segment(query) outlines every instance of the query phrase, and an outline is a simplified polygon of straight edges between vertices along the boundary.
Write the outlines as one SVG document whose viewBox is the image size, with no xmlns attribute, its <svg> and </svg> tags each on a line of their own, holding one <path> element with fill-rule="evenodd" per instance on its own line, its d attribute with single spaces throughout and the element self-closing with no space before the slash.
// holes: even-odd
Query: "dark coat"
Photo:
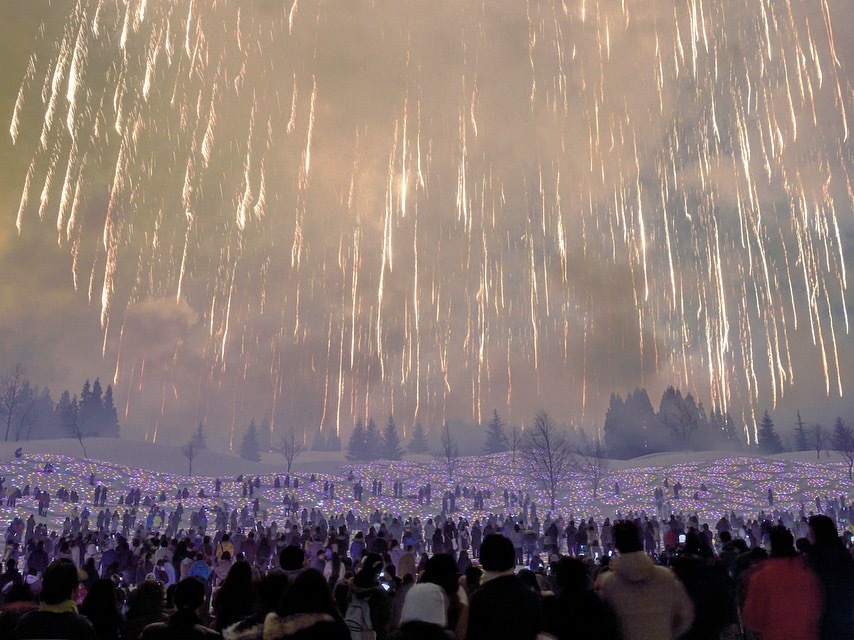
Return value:
<svg viewBox="0 0 854 640">
<path fill-rule="evenodd" d="M 220 633 L 202 625 L 195 612 L 187 609 L 181 609 L 172 614 L 166 622 L 150 624 L 143 631 L 141 640 L 205 640 L 221 638 Z"/>
<path fill-rule="evenodd" d="M 467 640 L 496 640 L 504 638 L 516 640 L 534 640 L 541 628 L 542 608 L 538 596 L 521 582 L 517 576 L 510 574 L 490 579 L 472 594 L 470 602 L 467 636 Z"/>
<path fill-rule="evenodd" d="M 14 638 L 18 640 L 41 639 L 45 638 L 66 640 L 96 640 L 95 630 L 89 620 L 80 614 L 72 613 L 56 613 L 44 611 L 33 611 L 22 616 L 16 625 Z"/>
</svg>

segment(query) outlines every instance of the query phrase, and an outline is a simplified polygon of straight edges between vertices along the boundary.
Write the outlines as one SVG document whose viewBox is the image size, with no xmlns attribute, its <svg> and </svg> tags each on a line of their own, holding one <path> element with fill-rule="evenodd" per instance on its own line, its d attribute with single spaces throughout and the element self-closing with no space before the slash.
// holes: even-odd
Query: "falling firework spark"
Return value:
<svg viewBox="0 0 854 640">
<path fill-rule="evenodd" d="M 534 0 L 497 7 L 498 17 L 481 5 L 446 2 L 287 3 L 77 0 L 55 42 L 31 55 L 12 109 L 11 140 L 32 154 L 15 223 L 19 231 L 55 210 L 57 239 L 73 253 L 74 284 L 89 269 L 91 298 L 100 299 L 105 351 L 116 357 L 116 383 L 130 388 L 150 375 L 161 392 L 155 438 L 167 405 L 199 382 L 174 378 L 184 362 L 204 381 L 196 403 L 204 416 L 213 390 L 229 394 L 234 416 L 246 410 L 246 384 L 257 383 L 273 428 L 285 414 L 306 416 L 305 428 L 339 429 L 360 414 L 397 411 L 403 424 L 479 419 L 494 408 L 520 418 L 533 407 L 555 403 L 578 423 L 591 403 L 602 408 L 610 391 L 658 380 L 683 383 L 719 409 L 752 417 L 758 404 L 775 404 L 802 374 L 792 351 L 805 336 L 828 395 L 842 395 L 848 386 L 839 357 L 848 334 L 844 240 L 853 207 L 848 130 L 854 99 L 836 22 L 852 23 L 841 0 L 643 3 Z M 131 352 L 127 312 L 147 299 L 166 299 L 199 311 L 200 321 L 169 351 L 168 366 L 144 368 L 147 352 Z"/>
</svg>

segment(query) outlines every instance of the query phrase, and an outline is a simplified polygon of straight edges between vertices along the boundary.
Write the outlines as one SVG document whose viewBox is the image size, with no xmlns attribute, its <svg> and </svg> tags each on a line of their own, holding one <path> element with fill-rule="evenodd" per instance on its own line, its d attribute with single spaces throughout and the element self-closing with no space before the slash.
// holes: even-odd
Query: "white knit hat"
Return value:
<svg viewBox="0 0 854 640">
<path fill-rule="evenodd" d="M 401 615 L 401 623 L 416 621 L 428 622 L 443 627 L 447 624 L 447 606 L 444 591 L 440 586 L 430 583 L 423 583 L 412 586 L 406 595 Z"/>
</svg>

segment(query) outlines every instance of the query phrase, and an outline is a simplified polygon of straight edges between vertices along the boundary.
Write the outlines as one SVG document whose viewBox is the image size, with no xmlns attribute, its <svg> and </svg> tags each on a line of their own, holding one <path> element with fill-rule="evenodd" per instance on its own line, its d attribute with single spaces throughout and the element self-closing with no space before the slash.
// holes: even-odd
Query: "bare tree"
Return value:
<svg viewBox="0 0 854 640">
<path fill-rule="evenodd" d="M 63 426 L 70 436 L 78 440 L 84 453 L 84 458 L 89 458 L 83 442 L 85 434 L 80 413 L 80 407 L 76 394 L 72 400 L 60 408 L 60 417 Z"/>
<path fill-rule="evenodd" d="M 455 469 L 458 463 L 459 456 L 458 451 L 458 446 L 456 440 L 451 433 L 449 424 L 446 421 L 441 434 L 442 457 L 444 458 L 449 481 L 453 483 L 454 473 Z"/>
<path fill-rule="evenodd" d="M 671 405 L 671 409 L 663 415 L 663 420 L 664 424 L 681 443 L 683 451 L 687 451 L 689 442 L 693 434 L 701 426 L 697 409 L 688 403 L 687 399 L 680 399 Z"/>
<path fill-rule="evenodd" d="M 541 409 L 537 414 L 530 428 L 526 430 L 521 449 L 522 455 L 537 482 L 541 485 L 548 495 L 552 512 L 556 506 L 558 490 L 565 479 L 573 463 L 572 453 L 564 432 L 559 430 L 549 415 Z"/>
<path fill-rule="evenodd" d="M 579 447 L 576 452 L 576 467 L 579 473 L 589 479 L 592 485 L 593 495 L 594 499 L 597 497 L 598 491 L 608 472 L 608 461 L 606 457 L 606 450 L 601 439 L 597 437 L 593 442 L 584 448 Z"/>
<path fill-rule="evenodd" d="M 834 450 L 844 457 L 848 465 L 848 472 L 849 480 L 854 479 L 854 448 L 854 430 L 851 426 L 844 423 L 840 417 L 836 423 L 831 441 Z"/>
<path fill-rule="evenodd" d="M 194 436 L 191 436 L 188 442 L 181 447 L 181 452 L 184 457 L 188 459 L 189 467 L 188 475 L 192 477 L 193 469 L 193 460 L 201 453 L 202 449 Z"/>
<path fill-rule="evenodd" d="M 522 432 L 515 426 L 513 426 L 509 433 L 503 436 L 503 441 L 507 448 L 511 453 L 511 466 L 512 470 L 516 471 L 516 456 L 522 444 L 523 438 Z"/>
<path fill-rule="evenodd" d="M 19 409 L 20 396 L 21 389 L 23 382 L 23 367 L 20 363 L 16 363 L 8 373 L 0 377 L 0 407 L 3 413 L 3 419 L 5 423 L 5 441 L 9 440 L 10 431 L 12 423 Z"/>
<path fill-rule="evenodd" d="M 821 451 L 826 449 L 831 438 L 831 434 L 825 430 L 821 424 L 816 423 L 811 425 L 807 430 L 806 435 L 810 448 L 816 450 L 817 460 L 820 459 Z"/>
<path fill-rule="evenodd" d="M 289 431 L 282 435 L 278 442 L 272 448 L 273 451 L 282 455 L 286 461 L 287 469 L 287 473 L 290 474 L 292 465 L 295 460 L 303 449 L 303 443 L 298 440 L 293 431 Z"/>
</svg>

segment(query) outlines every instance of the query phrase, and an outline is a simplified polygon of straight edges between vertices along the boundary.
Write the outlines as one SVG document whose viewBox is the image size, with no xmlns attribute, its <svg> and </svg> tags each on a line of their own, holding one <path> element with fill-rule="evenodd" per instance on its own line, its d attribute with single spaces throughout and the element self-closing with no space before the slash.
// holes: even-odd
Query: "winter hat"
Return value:
<svg viewBox="0 0 854 640">
<path fill-rule="evenodd" d="M 410 588 L 406 595 L 401 615 L 401 624 L 412 621 L 418 621 L 430 623 L 443 627 L 447 624 L 447 615 L 445 595 L 442 588 L 438 585 L 431 583 L 419 583 Z"/>
<path fill-rule="evenodd" d="M 513 543 L 507 538 L 500 534 L 490 534 L 483 539 L 480 551 L 480 561 L 484 570 L 492 572 L 512 570 L 515 566 L 515 554 Z"/>
</svg>

